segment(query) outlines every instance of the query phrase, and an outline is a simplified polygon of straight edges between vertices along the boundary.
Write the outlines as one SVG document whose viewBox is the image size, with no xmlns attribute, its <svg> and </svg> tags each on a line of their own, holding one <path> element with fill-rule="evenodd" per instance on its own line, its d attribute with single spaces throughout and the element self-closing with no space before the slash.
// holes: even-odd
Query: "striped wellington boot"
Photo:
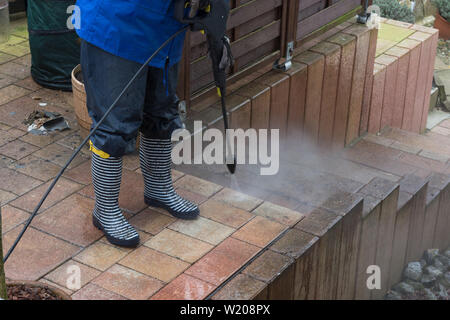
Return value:
<svg viewBox="0 0 450 320">
<path fill-rule="evenodd" d="M 110 157 L 106 159 L 92 152 L 92 176 L 95 195 L 95 206 L 93 214 L 93 224 L 99 229 L 103 231 L 108 241 L 115 245 L 127 247 L 136 247 L 140 242 L 139 236 L 135 229 L 130 225 L 123 215 L 119 207 L 118 203 L 122 174 L 122 158 L 118 158 Z"/>
<path fill-rule="evenodd" d="M 154 207 L 159 207 L 164 209 L 177 218 L 189 220 L 194 219 L 199 215 L 199 209 L 196 205 L 180 197 L 175 191 L 173 187 L 171 171 L 171 158 L 172 144 L 170 139 L 150 139 L 141 134 L 140 145 L 140 162 L 145 184 L 145 189 L 144 198 L 147 205 Z"/>
</svg>

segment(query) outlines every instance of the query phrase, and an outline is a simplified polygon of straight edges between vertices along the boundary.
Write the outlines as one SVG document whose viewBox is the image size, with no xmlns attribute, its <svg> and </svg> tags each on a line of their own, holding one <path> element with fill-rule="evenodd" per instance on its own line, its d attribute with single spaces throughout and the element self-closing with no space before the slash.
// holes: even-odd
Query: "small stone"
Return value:
<svg viewBox="0 0 450 320">
<path fill-rule="evenodd" d="M 427 263 L 425 259 L 422 259 L 419 261 L 422 268 L 423 269 L 426 265 L 427 267 Z"/>
<path fill-rule="evenodd" d="M 385 299 L 388 300 L 402 300 L 402 298 L 401 294 L 394 290 L 391 290 L 386 294 Z"/>
<path fill-rule="evenodd" d="M 423 291 L 424 295 L 426 300 L 437 300 L 437 297 L 436 296 L 430 289 L 426 288 Z"/>
<path fill-rule="evenodd" d="M 419 281 L 422 275 L 422 267 L 420 262 L 409 262 L 407 266 L 404 271 L 404 277 L 411 280 L 415 281 Z"/>
<path fill-rule="evenodd" d="M 442 276 L 443 274 L 444 273 L 435 267 L 433 266 L 428 266 L 425 268 L 425 272 L 430 275 L 435 276 L 433 277 L 438 278 Z"/>
<path fill-rule="evenodd" d="M 448 300 L 449 297 L 447 291 L 444 286 L 440 285 L 439 286 L 438 298 L 444 300 Z"/>
<path fill-rule="evenodd" d="M 421 280 L 421 284 L 422 283 L 424 287 L 430 288 L 434 285 L 436 281 L 436 277 L 433 276 L 428 274 L 424 274 Z"/>
<path fill-rule="evenodd" d="M 446 257 L 450 259 L 450 249 L 449 249 L 445 251 L 444 254 Z"/>
<path fill-rule="evenodd" d="M 448 289 L 449 287 L 450 289 L 450 272 L 446 272 L 443 277 L 439 280 L 439 283 L 444 286 L 444 287 Z"/>
<path fill-rule="evenodd" d="M 437 259 L 439 259 L 440 262 L 443 263 L 446 268 L 450 268 L 450 258 L 448 258 L 448 257 L 444 255 L 440 255 Z"/>
<path fill-rule="evenodd" d="M 437 269 L 442 272 L 445 272 L 446 270 L 446 266 L 440 261 L 440 257 L 439 259 L 438 257 L 434 259 L 433 266 Z"/>
<path fill-rule="evenodd" d="M 415 281 L 414 281 L 407 279 L 405 282 L 411 286 L 417 291 L 422 290 L 424 289 L 424 285 L 422 283 Z"/>
<path fill-rule="evenodd" d="M 429 249 L 425 251 L 423 259 L 424 258 L 426 260 L 427 264 L 433 264 L 433 260 L 439 255 L 439 249 Z"/>
<path fill-rule="evenodd" d="M 415 293 L 415 292 L 414 288 L 410 285 L 404 282 L 401 282 L 394 286 L 394 290 L 399 292 L 402 294 L 410 295 Z"/>
</svg>

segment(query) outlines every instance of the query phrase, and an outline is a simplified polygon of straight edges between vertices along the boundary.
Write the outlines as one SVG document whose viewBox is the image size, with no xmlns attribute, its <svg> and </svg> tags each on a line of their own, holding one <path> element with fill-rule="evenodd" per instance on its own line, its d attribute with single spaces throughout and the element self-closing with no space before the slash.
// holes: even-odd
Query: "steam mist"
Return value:
<svg viewBox="0 0 450 320">
<path fill-rule="evenodd" d="M 333 148 L 329 145 L 320 146 L 311 139 L 305 138 L 301 133 L 295 134 L 290 133 L 292 138 L 280 137 L 280 147 L 279 151 L 280 157 L 279 170 L 276 175 L 264 176 L 260 174 L 263 164 L 251 165 L 238 165 L 236 175 L 230 175 L 224 165 L 184 165 L 176 166 L 175 169 L 188 173 L 243 193 L 257 197 L 292 209 L 296 209 L 304 213 L 314 207 L 319 207 L 330 198 L 342 192 L 355 193 L 373 178 L 380 175 L 379 171 L 345 159 L 348 153 L 351 153 L 351 149 Z M 398 180 L 396 176 L 385 173 L 382 177 L 391 180 Z M 268 155 L 272 152 L 269 138 L 268 140 Z M 246 140 L 247 160 L 248 164 L 248 140 Z"/>
</svg>

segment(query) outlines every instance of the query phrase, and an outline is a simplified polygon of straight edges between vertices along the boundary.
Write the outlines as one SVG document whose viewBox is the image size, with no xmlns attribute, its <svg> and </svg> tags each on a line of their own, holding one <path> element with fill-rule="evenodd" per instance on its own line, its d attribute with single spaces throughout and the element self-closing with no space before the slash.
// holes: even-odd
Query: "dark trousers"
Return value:
<svg viewBox="0 0 450 320">
<path fill-rule="evenodd" d="M 147 138 L 160 139 L 170 139 L 173 131 L 182 127 L 182 123 L 178 113 L 178 99 L 176 92 L 178 77 L 178 63 L 164 70 L 152 67 L 147 67 L 131 86 L 91 139 L 96 148 L 114 157 L 120 157 L 134 150 L 137 136 L 139 129 Z M 81 66 L 87 97 L 87 105 L 89 113 L 95 126 L 129 81 L 142 65 L 138 63 L 124 59 L 106 52 L 82 40 L 81 49 Z"/>
</svg>

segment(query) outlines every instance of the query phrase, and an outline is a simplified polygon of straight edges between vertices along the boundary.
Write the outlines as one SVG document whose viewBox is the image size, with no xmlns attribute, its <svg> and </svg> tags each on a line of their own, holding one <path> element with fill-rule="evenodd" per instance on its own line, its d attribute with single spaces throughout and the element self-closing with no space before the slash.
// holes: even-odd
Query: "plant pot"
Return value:
<svg viewBox="0 0 450 320">
<path fill-rule="evenodd" d="M 439 30 L 439 37 L 445 40 L 450 40 L 450 22 L 449 22 L 442 17 L 438 12 L 436 15 L 436 17 L 434 27 Z"/>
<path fill-rule="evenodd" d="M 85 88 L 82 77 L 81 69 L 81 65 L 78 65 L 73 69 L 71 77 L 72 78 L 73 100 L 74 108 L 77 119 L 80 126 L 80 134 L 83 139 L 89 134 L 92 124 L 92 120 L 89 115 L 86 102 L 87 101 Z M 139 134 L 136 140 L 136 147 L 139 148 Z"/>
<path fill-rule="evenodd" d="M 60 289 L 50 285 L 34 281 L 8 281 L 7 283 L 7 287 L 14 286 L 18 286 L 23 285 L 29 287 L 40 288 L 44 288 L 50 291 L 56 295 L 60 300 L 73 300 L 70 296 Z"/>
</svg>

